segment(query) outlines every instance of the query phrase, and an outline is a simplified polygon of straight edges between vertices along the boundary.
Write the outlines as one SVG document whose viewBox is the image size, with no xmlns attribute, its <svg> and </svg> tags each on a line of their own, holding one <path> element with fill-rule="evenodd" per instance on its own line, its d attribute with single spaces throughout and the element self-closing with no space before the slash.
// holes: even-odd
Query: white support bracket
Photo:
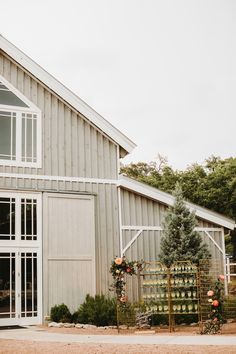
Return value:
<svg viewBox="0 0 236 354">
<path fill-rule="evenodd" d="M 138 231 L 135 235 L 125 247 L 122 251 L 121 257 L 122 256 L 123 256 L 126 251 L 137 239 L 141 234 L 143 231 L 143 229 L 142 229 Z"/>
<path fill-rule="evenodd" d="M 203 230 L 207 235 L 213 243 L 219 250 L 222 254 L 223 256 L 224 252 L 222 248 L 221 248 L 209 233 L 208 231 L 204 230 Z"/>
</svg>

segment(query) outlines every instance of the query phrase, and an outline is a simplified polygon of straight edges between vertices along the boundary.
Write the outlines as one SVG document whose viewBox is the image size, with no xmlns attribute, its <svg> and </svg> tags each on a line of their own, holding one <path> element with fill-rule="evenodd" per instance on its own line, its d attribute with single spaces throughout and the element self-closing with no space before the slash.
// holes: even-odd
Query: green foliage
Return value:
<svg viewBox="0 0 236 354">
<path fill-rule="evenodd" d="M 122 168 L 120 171 L 130 177 L 146 183 L 163 191 L 170 193 L 174 190 L 176 182 L 179 182 L 183 192 L 183 197 L 187 200 L 225 215 L 236 220 L 236 158 L 221 159 L 213 156 L 206 160 L 204 165 L 194 164 L 183 171 L 173 170 L 161 156 L 157 162 L 131 164 Z M 227 249 L 232 255 L 232 242 L 234 246 L 233 254 L 236 259 L 236 230 L 232 234 L 232 241 L 228 242 Z"/>
<path fill-rule="evenodd" d="M 134 326 L 136 317 L 135 316 L 135 305 L 132 304 L 128 302 L 123 303 L 125 304 L 118 304 L 117 311 L 117 313 L 119 325 L 123 325 L 122 324 L 129 326 Z"/>
<path fill-rule="evenodd" d="M 163 227 L 164 229 L 161 244 L 160 261 L 168 267 L 178 261 L 182 261 L 189 260 L 193 263 L 198 265 L 200 259 L 210 258 L 210 254 L 207 245 L 203 243 L 200 234 L 194 230 L 196 223 L 195 214 L 186 207 L 184 203 L 181 187 L 178 183 L 174 192 L 175 198 L 174 205 L 169 208 L 165 218 Z"/>
<path fill-rule="evenodd" d="M 116 300 L 114 299 L 107 298 L 103 295 L 96 295 L 93 297 L 88 294 L 86 296 L 85 302 L 79 307 L 77 315 L 77 322 L 87 324 L 92 324 L 98 326 L 116 325 Z"/>
<path fill-rule="evenodd" d="M 51 308 L 50 315 L 50 319 L 55 322 L 71 322 L 71 314 L 67 306 L 63 303 L 59 305 L 55 305 L 55 306 Z"/>
<path fill-rule="evenodd" d="M 220 332 L 222 326 L 225 321 L 223 315 L 223 304 L 224 300 L 223 296 L 224 284 L 223 282 L 224 278 L 223 276 L 219 276 L 218 280 L 215 283 L 211 290 L 210 288 L 207 294 L 209 298 L 208 301 L 210 305 L 210 309 L 208 317 L 209 319 L 205 322 L 204 327 L 201 333 L 202 334 L 215 334 Z"/>
</svg>

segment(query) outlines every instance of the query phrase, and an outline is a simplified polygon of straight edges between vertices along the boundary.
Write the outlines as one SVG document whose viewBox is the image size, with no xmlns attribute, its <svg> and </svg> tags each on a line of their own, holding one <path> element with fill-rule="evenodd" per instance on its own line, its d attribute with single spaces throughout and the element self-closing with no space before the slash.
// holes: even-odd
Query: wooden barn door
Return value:
<svg viewBox="0 0 236 354">
<path fill-rule="evenodd" d="M 65 194 L 55 193 L 45 193 L 44 198 L 44 226 L 45 236 L 44 251 L 45 287 L 45 314 L 49 314 L 51 307 L 57 304 L 64 303 L 73 311 L 77 309 L 80 303 L 84 301 L 86 294 L 94 295 L 96 291 L 95 282 L 95 227 L 94 204 L 94 196 L 86 195 Z"/>
</svg>

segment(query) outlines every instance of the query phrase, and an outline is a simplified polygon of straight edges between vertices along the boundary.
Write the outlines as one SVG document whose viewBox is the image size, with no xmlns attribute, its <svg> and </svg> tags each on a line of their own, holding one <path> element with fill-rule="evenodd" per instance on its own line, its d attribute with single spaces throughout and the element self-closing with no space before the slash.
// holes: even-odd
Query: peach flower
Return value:
<svg viewBox="0 0 236 354">
<path fill-rule="evenodd" d="M 225 279 L 224 275 L 219 275 L 219 280 L 224 280 Z"/>
<path fill-rule="evenodd" d="M 216 307 L 220 305 L 219 304 L 218 300 L 214 300 L 212 303 L 212 305 Z"/>
<path fill-rule="evenodd" d="M 119 257 L 115 259 L 115 264 L 117 265 L 121 265 L 122 263 L 122 258 L 119 258 Z"/>
<path fill-rule="evenodd" d="M 214 295 L 214 291 L 210 290 L 207 292 L 207 296 L 212 297 Z"/>
</svg>

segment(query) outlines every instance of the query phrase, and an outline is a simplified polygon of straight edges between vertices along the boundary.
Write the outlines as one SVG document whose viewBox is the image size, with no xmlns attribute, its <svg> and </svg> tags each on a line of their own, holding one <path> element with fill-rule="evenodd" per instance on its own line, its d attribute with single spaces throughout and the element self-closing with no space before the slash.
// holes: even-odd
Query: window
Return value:
<svg viewBox="0 0 236 354">
<path fill-rule="evenodd" d="M 15 240 L 15 198 L 10 198 L 0 197 L 0 240 Z"/>
<path fill-rule="evenodd" d="M 40 142 L 41 138 L 41 111 L 10 84 L 5 79 L 0 76 L 0 165 L 7 165 L 31 167 L 41 167 L 41 146 Z"/>
<path fill-rule="evenodd" d="M 39 205 L 39 200 L 37 196 L 27 195 L 24 197 L 18 194 L 14 194 L 8 195 L 8 193 L 0 193 L 0 243 L 5 240 L 14 241 L 38 241 L 39 223 L 38 216 L 39 211 L 38 203 Z"/>
</svg>

